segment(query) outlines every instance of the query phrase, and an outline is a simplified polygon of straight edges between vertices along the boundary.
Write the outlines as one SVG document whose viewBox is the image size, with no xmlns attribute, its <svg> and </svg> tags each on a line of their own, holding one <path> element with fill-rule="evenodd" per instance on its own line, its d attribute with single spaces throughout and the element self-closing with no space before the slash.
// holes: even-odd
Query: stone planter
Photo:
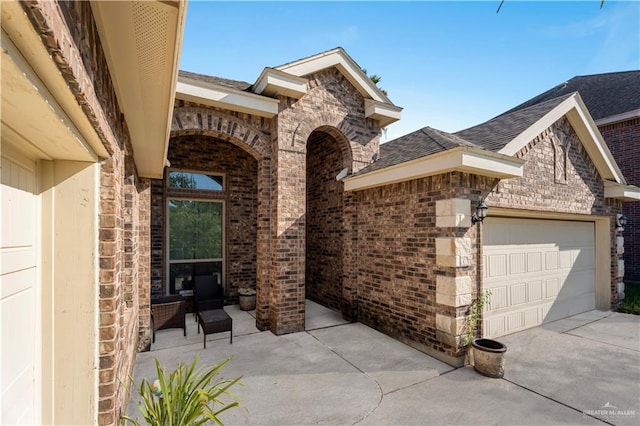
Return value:
<svg viewBox="0 0 640 426">
<path fill-rule="evenodd" d="M 253 310 L 256 308 L 256 295 L 244 295 L 240 294 L 239 299 L 240 309 L 244 311 L 248 311 Z"/>
<path fill-rule="evenodd" d="M 489 377 L 500 378 L 504 376 L 505 356 L 507 350 L 507 346 L 495 340 L 481 338 L 472 340 L 474 369 L 481 374 Z"/>
</svg>

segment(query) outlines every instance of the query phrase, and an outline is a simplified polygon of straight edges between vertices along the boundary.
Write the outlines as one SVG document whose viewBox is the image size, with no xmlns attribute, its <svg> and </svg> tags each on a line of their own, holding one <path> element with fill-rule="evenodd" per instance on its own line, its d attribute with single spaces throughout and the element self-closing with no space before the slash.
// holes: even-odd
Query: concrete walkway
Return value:
<svg viewBox="0 0 640 426">
<path fill-rule="evenodd" d="M 197 354 L 201 365 L 212 365 L 232 354 L 234 358 L 221 373 L 226 379 L 243 375 L 244 386 L 235 388 L 233 392 L 240 397 L 241 407 L 224 413 L 222 419 L 228 425 L 297 425 L 320 424 L 334 425 L 519 424 L 640 424 L 640 317 L 616 313 L 593 311 L 499 339 L 508 346 L 506 373 L 504 379 L 490 379 L 477 374 L 471 366 L 455 369 L 361 324 L 344 322 L 337 313 L 307 302 L 307 331 L 283 336 L 256 330 L 252 315 L 233 306 L 224 307 L 234 320 L 234 340 L 230 346 L 227 332 L 208 336 L 206 351 L 190 315 L 188 336 L 183 338 L 181 330 L 165 330 L 158 332 L 151 352 L 138 354 L 135 371 L 136 380 L 155 379 L 154 356 L 167 368 L 174 368 L 179 361 L 189 364 Z M 137 414 L 135 395 L 129 403 L 129 414 Z"/>
</svg>

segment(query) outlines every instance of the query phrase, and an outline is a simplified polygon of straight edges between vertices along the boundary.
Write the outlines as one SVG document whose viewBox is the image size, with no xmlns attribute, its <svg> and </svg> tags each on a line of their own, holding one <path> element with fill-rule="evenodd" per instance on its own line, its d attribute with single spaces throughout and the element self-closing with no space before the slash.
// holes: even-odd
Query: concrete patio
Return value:
<svg viewBox="0 0 640 426">
<path fill-rule="evenodd" d="M 307 331 L 281 336 L 256 330 L 252 313 L 240 311 L 237 305 L 224 307 L 234 320 L 234 340 L 230 346 L 228 333 L 208 335 L 206 351 L 193 318 L 188 314 L 188 336 L 183 338 L 181 330 L 159 330 L 151 352 L 137 354 L 135 380 L 155 379 L 154 356 L 167 368 L 175 368 L 179 361 L 189 364 L 197 354 L 201 365 L 212 365 L 233 354 L 233 359 L 222 372 L 225 378 L 243 377 L 244 386 L 233 389 L 240 399 L 241 406 L 223 414 L 222 421 L 228 425 L 297 425 L 318 424 L 341 425 L 508 424 L 640 424 L 640 317 L 610 312 L 592 311 L 498 339 L 508 346 L 506 373 L 504 379 L 490 379 L 477 374 L 472 367 L 454 368 L 359 323 L 346 323 L 337 313 L 307 301 Z M 130 400 L 128 412 L 135 417 L 137 400 L 134 394 Z"/>
</svg>

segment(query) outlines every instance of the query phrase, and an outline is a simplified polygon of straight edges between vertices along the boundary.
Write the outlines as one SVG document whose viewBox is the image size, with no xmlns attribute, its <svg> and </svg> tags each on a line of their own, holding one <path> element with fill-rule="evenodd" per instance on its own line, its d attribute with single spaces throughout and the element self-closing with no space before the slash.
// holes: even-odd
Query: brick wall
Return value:
<svg viewBox="0 0 640 426">
<path fill-rule="evenodd" d="M 89 2 L 61 2 L 31 1 L 22 4 L 35 29 L 41 34 L 43 43 L 58 65 L 71 90 L 102 141 L 110 156 L 102 161 L 100 173 L 99 236 L 99 325 L 99 392 L 98 420 L 101 425 L 115 424 L 126 405 L 127 389 L 121 385 L 132 371 L 138 340 L 138 324 L 148 322 L 148 297 L 139 291 L 139 285 L 148 286 L 148 231 L 141 222 L 148 211 L 147 181 L 139 180 L 132 160 L 127 127 L 120 110 Z M 141 316 L 139 303 L 143 307 Z"/>
<path fill-rule="evenodd" d="M 631 185 L 640 186 L 640 117 L 635 119 L 601 126 L 599 128 L 624 176 Z M 624 203 L 624 214 L 628 220 L 628 225 L 624 232 L 625 260 L 625 279 L 631 281 L 640 281 L 640 225 L 640 202 Z"/>
<path fill-rule="evenodd" d="M 343 248 L 343 183 L 335 179 L 343 168 L 343 155 L 339 142 L 330 135 L 321 131 L 316 131 L 311 134 L 307 143 L 306 181 L 307 185 L 306 219 L 306 258 L 305 281 L 306 297 L 336 310 L 342 310 Z"/>
<path fill-rule="evenodd" d="M 172 169 L 182 169 L 191 171 L 224 175 L 224 190 L 220 192 L 197 191 L 166 189 L 166 180 L 152 180 L 152 259 L 153 295 L 161 295 L 166 289 L 166 269 L 164 237 L 166 233 L 166 204 L 169 197 L 184 197 L 200 199 L 219 200 L 224 202 L 225 237 L 223 282 L 225 286 L 225 295 L 229 298 L 236 298 L 238 287 L 256 287 L 257 229 L 257 197 L 258 163 L 254 158 L 241 148 L 216 138 L 200 135 L 187 135 L 170 139 L 168 157 Z"/>
</svg>

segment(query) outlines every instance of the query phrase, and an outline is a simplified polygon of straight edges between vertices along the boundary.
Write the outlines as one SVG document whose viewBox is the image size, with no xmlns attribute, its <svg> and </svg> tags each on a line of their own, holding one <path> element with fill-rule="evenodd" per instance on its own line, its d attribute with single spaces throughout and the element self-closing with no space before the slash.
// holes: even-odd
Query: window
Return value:
<svg viewBox="0 0 640 426">
<path fill-rule="evenodd" d="M 185 290 L 192 290 L 194 276 L 217 274 L 220 279 L 222 275 L 223 255 L 223 203 L 219 201 L 180 199 L 171 198 L 168 201 L 168 223 L 169 281 L 169 293 L 173 294 Z M 218 282 L 222 282 L 219 278 Z"/>
<path fill-rule="evenodd" d="M 176 189 L 198 190 L 211 191 L 223 191 L 223 176 L 219 175 L 212 175 L 200 173 L 174 170 L 169 172 L 169 188 Z"/>
</svg>

